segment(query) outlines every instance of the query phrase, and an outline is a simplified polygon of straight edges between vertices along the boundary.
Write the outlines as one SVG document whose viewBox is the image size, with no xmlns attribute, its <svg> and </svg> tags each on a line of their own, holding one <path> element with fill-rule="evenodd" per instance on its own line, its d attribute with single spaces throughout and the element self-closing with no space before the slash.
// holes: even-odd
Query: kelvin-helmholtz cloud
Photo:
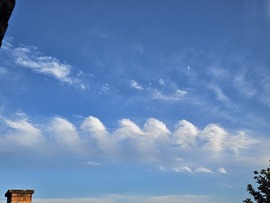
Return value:
<svg viewBox="0 0 270 203">
<path fill-rule="evenodd" d="M 57 116 L 52 118 L 45 122 L 41 122 L 33 121 L 24 114 L 19 114 L 10 118 L 1 115 L 1 119 L 0 154 L 20 154 L 18 157 L 26 155 L 32 157 L 41 157 L 45 160 L 50 159 L 68 157 L 73 156 L 82 161 L 88 160 L 88 163 L 94 163 L 96 167 L 103 163 L 93 162 L 93 160 L 103 160 L 121 162 L 130 162 L 151 164 L 158 167 L 162 171 L 173 171 L 179 173 L 227 173 L 222 161 L 225 156 L 228 163 L 236 162 L 242 159 L 247 161 L 260 141 L 254 139 L 244 131 L 239 131 L 231 133 L 218 124 L 211 123 L 200 129 L 189 121 L 183 119 L 178 122 L 173 129 L 169 129 L 164 122 L 154 118 L 149 118 L 142 127 L 128 119 L 122 119 L 118 121 L 118 126 L 112 130 L 107 128 L 97 117 L 91 116 L 85 118 L 79 123 L 75 124 L 65 118 Z M 216 165 L 215 169 L 207 168 Z"/>
</svg>

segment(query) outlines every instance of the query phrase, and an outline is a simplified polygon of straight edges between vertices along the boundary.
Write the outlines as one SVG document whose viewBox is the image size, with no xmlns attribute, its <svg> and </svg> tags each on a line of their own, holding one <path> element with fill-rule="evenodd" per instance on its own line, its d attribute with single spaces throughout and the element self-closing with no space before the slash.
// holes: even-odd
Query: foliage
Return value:
<svg viewBox="0 0 270 203">
<path fill-rule="evenodd" d="M 260 203 L 270 203 L 270 164 L 266 169 L 262 169 L 260 172 L 256 171 L 254 171 L 255 176 L 254 177 L 254 178 L 259 186 L 258 186 L 256 191 L 251 184 L 248 184 L 247 189 L 251 196 L 252 195 L 255 202 Z M 246 203 L 253 203 L 253 201 L 249 198 L 248 198 L 242 202 Z"/>
</svg>

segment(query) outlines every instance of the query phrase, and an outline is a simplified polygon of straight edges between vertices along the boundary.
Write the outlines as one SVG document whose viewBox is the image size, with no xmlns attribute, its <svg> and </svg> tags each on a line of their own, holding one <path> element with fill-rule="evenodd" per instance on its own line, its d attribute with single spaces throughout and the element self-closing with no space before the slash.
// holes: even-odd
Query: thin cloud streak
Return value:
<svg viewBox="0 0 270 203">
<path fill-rule="evenodd" d="M 4 75 L 8 72 L 6 68 L 5 67 L 1 67 L 0 65 L 0 76 Z"/>
<path fill-rule="evenodd" d="M 204 167 L 200 167 L 196 169 L 196 172 L 199 173 L 209 173 L 207 174 L 211 173 L 210 174 L 214 172 L 210 169 Z"/>
<path fill-rule="evenodd" d="M 104 195 L 101 197 L 93 197 L 87 198 L 61 199 L 35 199 L 35 203 L 43 203 L 47 202 L 56 203 L 93 203 L 120 203 L 124 202 L 135 203 L 169 203 L 167 202 L 174 203 L 195 203 L 199 202 L 204 203 L 213 203 L 218 201 L 220 202 L 218 199 L 213 196 L 209 195 L 174 195 L 154 196 L 124 195 Z"/>
<path fill-rule="evenodd" d="M 143 86 L 138 83 L 137 81 L 133 80 L 131 80 L 130 83 L 130 87 L 140 90 L 143 90 Z"/>
<path fill-rule="evenodd" d="M 84 74 L 80 70 L 77 75 L 74 75 L 74 71 L 73 67 L 69 64 L 61 61 L 55 57 L 51 56 L 47 56 L 40 52 L 37 47 L 31 46 L 21 45 L 17 47 L 13 47 L 12 43 L 12 39 L 7 39 L 9 40 L 4 40 L 4 45 L 3 49 L 11 59 L 14 63 L 20 67 L 28 68 L 34 72 L 51 77 L 59 81 L 64 84 L 72 85 L 81 89 L 86 89 L 87 85 L 83 82 L 82 78 Z"/>
<path fill-rule="evenodd" d="M 184 97 L 187 93 L 186 91 L 178 89 L 179 90 L 176 90 L 173 94 L 169 94 L 167 95 L 163 93 L 159 90 L 155 89 L 156 90 L 151 90 L 151 98 L 154 100 L 158 100 L 166 102 L 177 102 L 182 101 Z"/>
</svg>

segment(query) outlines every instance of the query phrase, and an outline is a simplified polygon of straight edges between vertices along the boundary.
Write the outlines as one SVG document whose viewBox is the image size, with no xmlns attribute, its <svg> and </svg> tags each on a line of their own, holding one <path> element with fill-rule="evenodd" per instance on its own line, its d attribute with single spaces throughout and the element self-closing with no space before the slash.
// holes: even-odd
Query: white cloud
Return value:
<svg viewBox="0 0 270 203">
<path fill-rule="evenodd" d="M 264 18 L 268 21 L 270 21 L 270 4 L 268 0 L 264 0 L 260 1 L 256 0 L 246 0 L 245 3 L 245 14 L 247 19 L 247 16 L 249 20 L 255 20 L 256 18 L 256 17 L 260 16 Z M 260 20 L 262 20 L 261 18 Z"/>
<path fill-rule="evenodd" d="M 92 116 L 90 116 L 85 119 L 80 127 L 83 131 L 88 131 L 92 134 L 94 135 L 97 134 L 107 134 L 106 129 L 102 122 L 97 118 Z"/>
<path fill-rule="evenodd" d="M 193 173 L 192 169 L 190 167 L 186 166 L 179 166 L 177 167 L 173 167 L 173 171 L 177 172 L 178 173 Z"/>
<path fill-rule="evenodd" d="M 151 95 L 152 99 L 159 100 L 167 102 L 177 102 L 182 100 L 187 93 L 186 91 L 182 90 L 178 89 L 180 90 L 177 90 L 172 94 L 167 95 L 162 93 L 161 91 L 157 90 L 153 90 L 151 91 Z"/>
<path fill-rule="evenodd" d="M 112 138 L 117 145 L 119 149 L 123 155 L 130 155 L 129 153 L 133 154 L 135 159 L 150 160 L 158 160 L 160 151 L 159 146 L 166 145 L 168 144 L 170 131 L 169 131 L 164 123 L 154 118 L 151 118 L 146 121 L 142 130 L 138 125 L 128 119 L 124 119 L 120 120 L 119 124 L 119 128 L 112 133 Z"/>
<path fill-rule="evenodd" d="M 195 172 L 200 173 L 213 173 L 213 171 L 207 168 L 203 167 L 200 167 L 196 169 Z"/>
<path fill-rule="evenodd" d="M 268 0 L 267 2 L 266 15 L 269 22 L 270 22 L 270 3 Z"/>
<path fill-rule="evenodd" d="M 226 169 L 222 167 L 221 166 L 218 170 L 218 172 L 225 174 L 227 173 Z"/>
<path fill-rule="evenodd" d="M 255 140 L 250 138 L 250 137 L 246 135 L 246 132 L 242 131 L 238 131 L 236 135 L 233 135 L 229 136 L 225 143 L 226 147 L 235 153 L 239 153 L 241 149 L 248 149 L 250 145 L 257 143 L 258 141 Z"/>
<path fill-rule="evenodd" d="M 82 139 L 80 137 L 75 126 L 67 120 L 63 118 L 58 117 L 54 117 L 51 121 L 48 127 L 49 128 L 49 132 L 53 141 L 59 143 L 62 147 L 60 148 L 66 148 L 71 151 L 75 153 L 82 153 L 84 148 L 84 144 Z"/>
<path fill-rule="evenodd" d="M 143 90 L 142 84 L 141 86 L 137 81 L 133 80 L 131 80 L 130 83 L 130 87 L 140 90 Z"/>
<path fill-rule="evenodd" d="M 63 199 L 58 198 L 54 199 L 35 199 L 35 202 L 38 203 L 43 203 L 47 202 L 50 203 L 48 202 L 55 203 L 77 203 L 75 202 L 80 203 L 115 203 L 117 202 L 113 199 L 107 198 L 77 198 Z"/>
<path fill-rule="evenodd" d="M 203 129 L 202 134 L 203 138 L 205 142 L 203 148 L 209 150 L 216 152 L 218 152 L 223 151 L 225 147 L 224 142 L 225 144 L 225 139 L 227 138 L 228 134 L 220 125 L 214 124 L 209 124 Z"/>
<path fill-rule="evenodd" d="M 270 107 L 270 86 L 269 73 L 265 72 L 265 75 L 261 77 L 261 81 L 259 82 L 261 82 L 262 90 L 261 94 L 258 96 L 261 102 L 269 107 Z"/>
<path fill-rule="evenodd" d="M 5 67 L 1 67 L 0 65 L 0 76 L 3 75 L 7 73 L 7 69 Z"/>
<path fill-rule="evenodd" d="M 163 79 L 159 79 L 159 82 L 160 86 L 166 86 L 166 85 Z"/>
<path fill-rule="evenodd" d="M 240 150 L 250 148 L 248 147 L 257 142 L 257 141 L 253 139 L 246 135 L 247 134 L 243 131 L 239 131 L 236 135 L 232 135 L 227 132 L 224 128 L 217 124 L 209 124 L 203 129 L 202 134 L 203 140 L 205 143 L 203 146 L 204 149 L 216 152 L 221 152 L 225 150 L 235 152 L 233 153 L 238 153 Z"/>
<path fill-rule="evenodd" d="M 88 162 L 84 162 L 83 165 L 91 166 L 96 167 L 102 165 L 100 163 L 93 161 L 86 161 Z"/>
<path fill-rule="evenodd" d="M 180 203 L 178 202 L 185 203 L 211 203 L 222 202 L 213 196 L 209 195 L 172 195 L 157 196 L 129 195 L 117 195 L 113 194 L 115 195 L 106 195 L 102 196 L 85 198 L 65 199 L 35 199 L 35 203 L 90 203 L 123 203 L 121 202 L 137 203 Z"/>
<path fill-rule="evenodd" d="M 196 126 L 195 126 L 191 123 L 185 120 L 180 120 L 176 126 L 176 129 L 173 134 L 173 137 L 176 143 L 180 145 L 184 150 L 192 149 L 195 145 L 196 146 L 197 137 L 199 136 L 199 131 Z"/>
<path fill-rule="evenodd" d="M 252 98 L 258 94 L 256 93 L 258 93 L 256 89 L 253 85 L 251 81 L 249 81 L 245 78 L 246 72 L 244 71 L 240 73 L 234 78 L 234 84 L 236 87 L 240 92 L 242 94 L 246 97 L 248 98 Z"/>
<path fill-rule="evenodd" d="M 159 170 L 162 171 L 167 171 L 166 167 L 162 166 L 159 166 Z"/>
<path fill-rule="evenodd" d="M 90 116 L 86 118 L 81 125 L 80 128 L 82 134 L 88 142 L 89 145 L 97 148 L 97 150 L 99 150 L 105 153 L 106 154 L 112 154 L 112 153 L 115 148 L 114 139 L 110 138 L 110 136 L 102 122 L 97 118 L 92 116 Z"/>
<path fill-rule="evenodd" d="M 210 89 L 212 89 L 215 93 L 217 97 L 217 101 L 218 100 L 228 105 L 232 104 L 231 103 L 229 98 L 225 95 L 221 89 L 217 86 L 212 85 L 211 87 L 210 85 Z"/>
<path fill-rule="evenodd" d="M 218 82 L 219 81 L 226 79 L 227 79 L 231 76 L 230 75 L 227 69 L 226 69 L 219 67 L 221 65 L 214 65 L 214 66 L 209 68 L 210 75 L 214 77 L 214 80 Z"/>
<path fill-rule="evenodd" d="M 4 144 L 1 146 L 2 150 L 8 150 L 8 148 L 19 147 L 35 148 L 38 149 L 39 145 L 44 141 L 44 137 L 43 137 L 41 132 L 38 128 L 33 126 L 33 125 L 27 118 L 23 117 L 22 117 L 15 120 L 5 119 L 7 118 L 2 118 L 3 122 L 5 123 L 5 127 L 8 128 L 8 133 L 3 135 L 2 134 L 3 138 L 2 143 Z"/>
<path fill-rule="evenodd" d="M 27 148 L 35 154 L 41 154 L 48 157 L 74 155 L 80 157 L 84 160 L 79 163 L 85 162 L 85 160 L 96 160 L 102 158 L 102 160 L 111 160 L 140 162 L 152 164 L 156 167 L 161 166 L 165 169 L 177 172 L 201 172 L 210 173 L 210 169 L 199 167 L 209 165 L 221 165 L 220 160 L 225 157 L 228 163 L 247 163 L 252 159 L 259 154 L 258 150 L 264 152 L 261 162 L 267 160 L 267 154 L 269 150 L 264 151 L 267 146 L 258 149 L 256 144 L 259 140 L 252 139 L 246 132 L 242 131 L 231 134 L 219 125 L 215 124 L 210 124 L 201 130 L 189 121 L 183 120 L 179 121 L 175 128 L 172 132 L 167 128 L 166 124 L 152 117 L 146 121 L 142 128 L 132 121 L 128 119 L 123 119 L 119 121 L 119 126 L 115 128 L 112 132 L 108 131 L 105 126 L 98 118 L 91 116 L 84 119 L 78 128 L 72 123 L 65 118 L 55 117 L 46 123 L 32 122 L 23 114 L 17 114 L 9 118 L 2 116 L 0 124 L 0 151 L 13 153 L 23 151 Z M 94 165 L 97 163 L 89 161 L 88 164 Z M 253 150 L 257 149 L 257 154 Z"/>
<path fill-rule="evenodd" d="M 109 92 L 110 91 L 110 87 L 109 84 L 103 84 L 101 90 L 103 92 Z"/>
<path fill-rule="evenodd" d="M 21 66 L 32 69 L 33 71 L 47 75 L 54 77 L 59 80 L 64 82 L 71 83 L 72 83 L 72 80 L 68 77 L 71 71 L 71 66 L 67 64 L 64 64 L 60 63 L 60 61 L 55 58 L 46 56 L 39 56 L 41 57 L 36 56 L 32 59 L 29 58 L 31 57 L 27 55 L 34 51 L 32 50 L 26 50 L 27 48 L 21 49 L 23 48 L 17 48 L 16 50 L 15 48 L 16 58 L 16 63 Z"/>
<path fill-rule="evenodd" d="M 82 72 L 74 76 L 74 71 L 71 65 L 67 63 L 63 62 L 56 58 L 52 56 L 47 56 L 38 51 L 38 48 L 33 46 L 20 45 L 19 47 L 14 48 L 12 44 L 12 40 L 4 40 L 4 50 L 15 63 L 21 67 L 27 68 L 37 73 L 45 75 L 49 77 L 52 77 L 56 79 L 65 84 L 73 85 L 81 89 L 85 89 L 87 87 L 82 80 Z"/>
<path fill-rule="evenodd" d="M 151 118 L 147 120 L 147 121 L 144 125 L 144 131 L 150 136 L 157 140 L 160 139 L 166 139 L 170 133 L 170 131 L 169 131 L 164 123 L 156 119 L 152 118 Z"/>
<path fill-rule="evenodd" d="M 139 136 L 143 136 L 145 133 L 141 130 L 139 126 L 138 126 L 133 122 L 128 119 L 123 119 L 119 121 L 119 128 L 112 134 L 117 137 L 118 140 L 120 140 L 128 138 L 133 138 Z"/>
<path fill-rule="evenodd" d="M 152 86 L 152 83 L 149 83 L 149 87 L 145 88 L 135 80 L 131 80 L 130 83 L 130 87 L 135 89 L 140 90 L 148 95 L 149 95 L 152 100 L 159 100 L 165 102 L 178 102 L 183 100 L 185 96 L 188 92 L 184 90 L 179 89 L 171 91 L 169 88 L 166 88 L 166 90 L 161 90 L 150 87 Z M 162 86 L 164 89 L 166 85 L 163 79 L 160 79 L 159 82 L 159 86 Z M 167 91 L 171 92 L 173 93 L 164 93 Z M 149 99 L 148 97 L 145 98 Z"/>
</svg>

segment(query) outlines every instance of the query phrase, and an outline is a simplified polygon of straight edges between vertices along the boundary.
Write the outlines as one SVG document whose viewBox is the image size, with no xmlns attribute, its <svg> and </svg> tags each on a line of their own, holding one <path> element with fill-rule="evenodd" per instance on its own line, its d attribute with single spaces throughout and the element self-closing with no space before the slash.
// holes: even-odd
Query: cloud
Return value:
<svg viewBox="0 0 270 203">
<path fill-rule="evenodd" d="M 129 119 L 121 119 L 115 129 L 111 131 L 97 118 L 93 116 L 86 117 L 79 125 L 75 125 L 70 121 L 65 118 L 57 116 L 52 118 L 47 122 L 32 122 L 25 114 L 11 116 L 10 118 L 1 115 L 0 123 L 1 127 L 0 147 L 0 151 L 11 154 L 21 152 L 28 151 L 36 155 L 40 154 L 44 159 L 56 157 L 76 156 L 82 162 L 94 165 L 99 162 L 85 161 L 86 160 L 114 160 L 120 162 L 130 161 L 151 164 L 157 167 L 160 166 L 168 171 L 193 173 L 191 172 L 211 173 L 211 169 L 200 166 L 214 165 L 219 166 L 220 160 L 226 157 L 227 162 L 232 163 L 241 163 L 245 160 L 246 164 L 258 154 L 253 151 L 261 141 L 258 139 L 252 138 L 244 131 L 239 131 L 232 134 L 217 124 L 208 124 L 205 128 L 200 129 L 190 122 L 186 120 L 182 120 L 177 123 L 174 129 L 169 130 L 165 123 L 155 118 L 150 118 L 146 120 L 145 124 L 141 127 Z M 267 151 L 263 150 L 268 146 L 257 149 L 264 152 L 263 159 L 267 159 Z M 220 168 L 219 172 L 224 173 L 223 171 Z"/>
<path fill-rule="evenodd" d="M 7 73 L 7 69 L 5 67 L 1 67 L 0 65 L 0 76 L 3 75 Z"/>
<path fill-rule="evenodd" d="M 265 71 L 265 75 L 261 77 L 261 81 L 259 82 L 261 82 L 262 90 L 261 94 L 258 96 L 260 101 L 265 105 L 269 107 L 270 107 L 270 83 L 268 75 L 270 73 L 266 72 Z"/>
<path fill-rule="evenodd" d="M 202 173 L 209 174 L 213 174 L 214 172 L 210 169 L 204 167 L 200 167 L 193 169 L 191 167 L 187 166 L 177 166 L 170 169 L 174 172 L 178 173 L 182 173 L 197 174 L 195 173 L 202 174 Z M 163 167 L 161 168 L 160 169 L 160 170 L 165 171 L 167 171 L 167 169 Z"/>
<path fill-rule="evenodd" d="M 177 102 L 183 100 L 184 96 L 188 93 L 186 91 L 178 89 L 179 90 L 177 90 L 172 94 L 167 95 L 162 93 L 160 90 L 151 90 L 151 98 L 155 100 L 160 100 L 166 102 Z"/>
<path fill-rule="evenodd" d="M 174 167 L 173 170 L 174 171 L 178 173 L 193 173 L 192 169 L 190 167 L 186 166 L 180 166 L 178 167 Z"/>
<path fill-rule="evenodd" d="M 221 166 L 218 170 L 218 172 L 225 174 L 227 173 L 226 169 L 222 167 Z"/>
<path fill-rule="evenodd" d="M 213 171 L 207 168 L 201 167 L 200 167 L 196 169 L 195 172 L 200 173 L 213 173 Z"/>
<path fill-rule="evenodd" d="M 143 88 L 140 84 L 139 85 L 137 81 L 133 80 L 131 80 L 130 83 L 130 87 L 140 90 L 143 90 Z"/>
<path fill-rule="evenodd" d="M 11 150 L 19 147 L 26 148 L 34 148 L 38 151 L 38 147 L 44 142 L 44 138 L 41 131 L 30 122 L 26 117 L 18 118 L 19 119 L 12 120 L 2 117 L 1 120 L 6 128 L 7 128 L 7 134 L 9 135 L 1 135 L 3 136 L 0 143 L 1 143 L 1 150 Z"/>
<path fill-rule="evenodd" d="M 202 133 L 205 143 L 203 147 L 204 149 L 212 151 L 217 152 L 223 151 L 225 147 L 224 143 L 228 134 L 222 127 L 216 124 L 209 124 L 203 129 Z"/>
<path fill-rule="evenodd" d="M 120 156 L 130 159 L 130 156 L 136 156 L 133 158 L 150 161 L 157 161 L 160 153 L 161 153 L 159 147 L 163 146 L 168 144 L 170 131 L 169 131 L 164 123 L 154 118 L 149 118 L 145 123 L 143 129 L 142 129 L 137 125 L 133 122 L 128 119 L 123 119 L 119 121 L 119 128 L 112 133 L 112 138 L 116 144 L 118 152 L 123 155 Z"/>
<path fill-rule="evenodd" d="M 256 143 L 257 142 L 253 139 L 247 136 L 246 135 L 244 131 L 240 131 L 235 135 L 231 135 L 223 128 L 220 125 L 216 124 L 209 124 L 203 129 L 202 134 L 204 144 L 203 147 L 205 150 L 209 150 L 215 152 L 221 152 L 225 150 L 231 151 L 235 153 L 238 153 L 241 149 L 245 149 L 249 146 Z"/>
<path fill-rule="evenodd" d="M 75 154 L 79 153 L 79 154 L 84 152 L 83 149 L 85 148 L 84 143 L 84 142 L 80 137 L 75 126 L 67 120 L 63 118 L 59 117 L 54 117 L 51 121 L 48 126 L 48 131 L 50 136 L 49 138 L 55 143 L 56 143 L 61 146 L 61 150 L 63 148 L 67 148 L 69 152 L 70 151 L 75 153 Z"/>
<path fill-rule="evenodd" d="M 159 79 L 159 82 L 160 86 L 166 86 L 166 85 L 163 79 Z"/>
<path fill-rule="evenodd" d="M 268 0 L 264 0 L 260 1 L 256 0 L 246 0 L 245 3 L 245 18 L 246 16 L 249 20 L 253 20 L 258 19 L 262 20 L 261 18 L 257 18 L 260 16 L 264 18 L 269 22 L 270 20 L 270 4 Z"/>
<path fill-rule="evenodd" d="M 186 150 L 191 149 L 195 146 L 196 146 L 197 137 L 199 136 L 199 131 L 196 126 L 195 126 L 191 123 L 185 120 L 182 120 L 178 122 L 176 126 L 176 130 L 174 132 L 172 136 L 173 136 L 174 140 L 182 149 Z"/>
<path fill-rule="evenodd" d="M 267 0 L 266 14 L 268 20 L 270 23 L 270 2 L 268 1 Z"/>
<path fill-rule="evenodd" d="M 13 47 L 11 38 L 7 40 L 4 40 L 4 45 L 3 49 L 15 64 L 21 67 L 26 68 L 34 72 L 51 77 L 59 81 L 64 84 L 72 85 L 82 89 L 84 89 L 88 86 L 83 82 L 82 77 L 84 75 L 81 70 L 76 76 L 73 67 L 69 64 L 61 61 L 55 57 L 51 56 L 47 56 L 40 52 L 37 47 L 33 46 L 21 45 L 17 47 Z"/>
<path fill-rule="evenodd" d="M 160 171 L 167 171 L 166 167 L 163 166 L 159 166 Z"/>
<path fill-rule="evenodd" d="M 112 139 L 110 139 L 109 134 L 106 129 L 106 128 L 103 124 L 98 118 L 92 116 L 88 116 L 83 122 L 80 127 L 82 134 L 88 142 L 93 144 L 96 145 L 97 149 L 98 150 L 102 151 L 102 152 L 110 154 L 115 147 L 114 146 L 114 140 Z"/>
<path fill-rule="evenodd" d="M 130 120 L 128 119 L 123 119 L 118 122 L 119 124 L 119 129 L 114 132 L 114 135 L 120 140 L 124 139 L 129 138 L 140 136 L 143 136 L 145 134 L 140 128 L 140 127 Z"/>
<path fill-rule="evenodd" d="M 231 105 L 231 101 L 230 100 L 223 92 L 218 86 L 213 85 L 209 87 L 211 88 L 209 89 L 211 89 L 215 92 L 217 99 L 218 100 L 226 104 L 227 105 Z"/>
<path fill-rule="evenodd" d="M 83 165 L 91 166 L 96 167 L 102 165 L 100 163 L 92 161 L 86 161 L 88 162 L 84 162 Z"/>
<path fill-rule="evenodd" d="M 167 129 L 166 124 L 156 119 L 152 118 L 151 118 L 147 120 L 147 121 L 144 125 L 144 129 L 147 134 L 157 140 L 160 139 L 166 139 L 169 133 L 171 132 Z"/>
<path fill-rule="evenodd" d="M 96 197 L 67 199 L 40 199 L 42 198 L 34 199 L 36 203 L 76 203 L 120 203 L 124 202 L 135 203 L 178 203 L 180 202 L 183 203 L 198 203 L 196 202 L 205 203 L 211 203 L 220 202 L 220 200 L 210 195 L 167 195 L 161 196 L 133 195 L 122 195 L 113 194 L 111 195 L 105 195 Z"/>
<path fill-rule="evenodd" d="M 252 82 L 247 80 L 245 75 L 247 74 L 245 72 L 241 72 L 243 73 L 240 73 L 235 77 L 233 82 L 236 87 L 240 92 L 242 94 L 246 97 L 248 98 L 252 98 L 257 95 L 258 92 L 257 91 L 255 87 L 254 87 Z"/>
<path fill-rule="evenodd" d="M 109 84 L 103 84 L 101 90 L 103 92 L 109 92 L 110 91 L 110 87 Z"/>
<path fill-rule="evenodd" d="M 148 87 L 144 89 L 142 85 L 140 85 L 137 81 L 133 80 L 131 80 L 130 83 L 130 87 L 134 88 L 135 89 L 141 90 L 141 91 L 146 93 L 152 100 L 157 100 L 165 102 L 177 102 L 182 101 L 187 93 L 187 91 L 179 89 L 176 89 L 176 91 L 174 87 L 173 93 L 167 94 L 169 93 L 163 93 L 166 92 L 152 87 L 151 88 L 152 84 L 150 83 Z M 166 87 L 166 85 L 163 79 L 160 79 L 159 82 L 159 86 Z M 172 92 L 168 87 L 166 91 L 168 91 Z M 147 99 L 149 99 L 148 96 Z"/>
<path fill-rule="evenodd" d="M 21 47 L 14 49 L 14 54 L 16 58 L 15 62 L 19 65 L 23 67 L 29 68 L 34 71 L 40 73 L 50 76 L 51 76 L 63 82 L 72 83 L 72 80 L 68 77 L 71 71 L 71 67 L 69 64 L 65 64 L 61 63 L 60 62 L 59 60 L 53 57 L 47 56 L 34 56 L 33 53 L 36 49 L 37 48 L 29 47 Z"/>
</svg>

